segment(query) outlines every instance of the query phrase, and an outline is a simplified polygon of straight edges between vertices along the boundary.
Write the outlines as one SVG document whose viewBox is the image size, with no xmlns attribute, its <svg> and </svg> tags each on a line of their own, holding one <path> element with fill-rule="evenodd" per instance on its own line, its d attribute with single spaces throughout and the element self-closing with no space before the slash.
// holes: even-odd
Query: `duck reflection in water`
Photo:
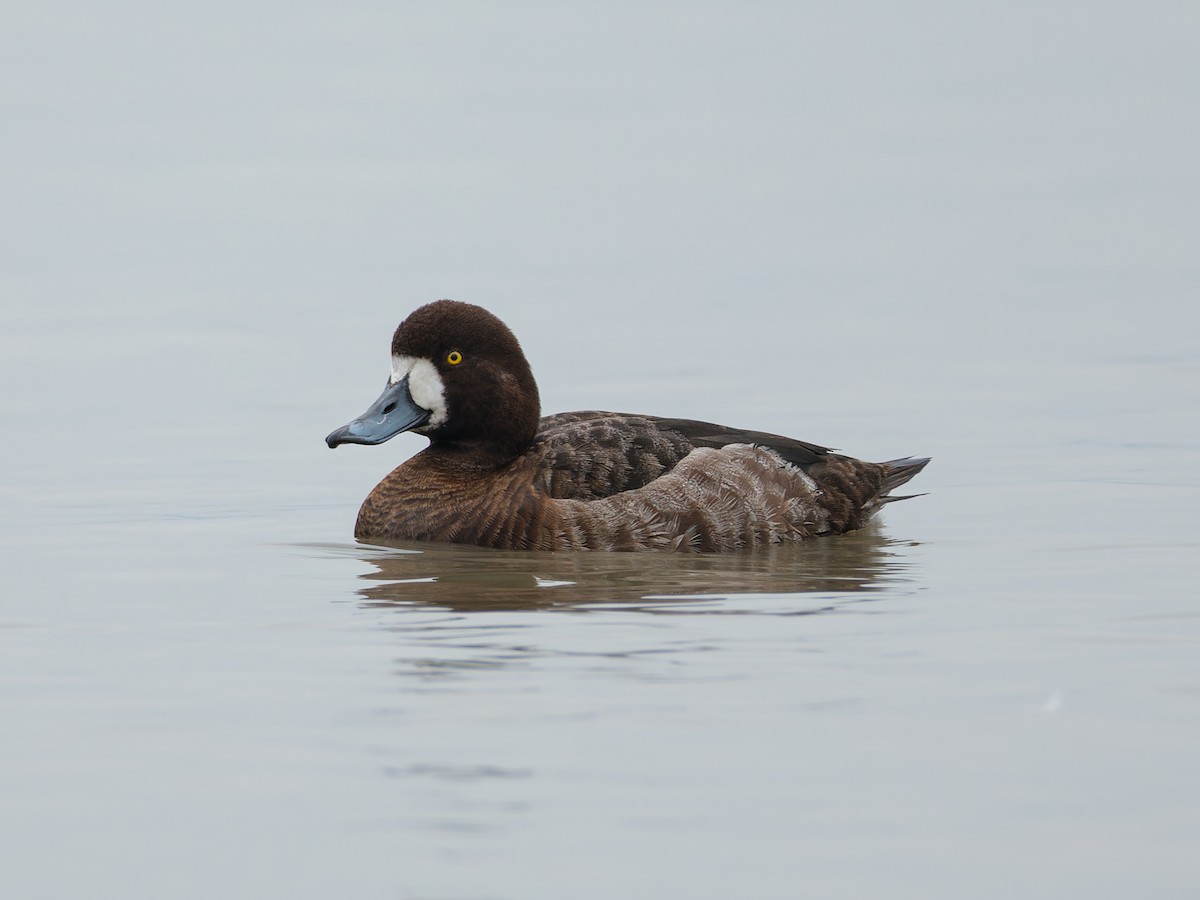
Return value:
<svg viewBox="0 0 1200 900">
<path fill-rule="evenodd" d="M 366 607 L 425 606 L 464 612 L 572 608 L 616 603 L 668 610 L 682 601 L 713 600 L 740 594 L 783 595 L 826 594 L 819 603 L 789 604 L 778 611 L 791 614 L 820 611 L 844 593 L 868 600 L 872 592 L 906 582 L 912 564 L 903 551 L 913 545 L 886 537 L 881 526 L 874 525 L 834 540 L 783 544 L 751 552 L 711 555 L 642 554 L 587 552 L 542 553 L 498 551 L 444 544 L 403 542 L 335 548 L 339 552 L 358 556 L 375 570 L 360 576 L 367 584 L 358 590 Z"/>
</svg>

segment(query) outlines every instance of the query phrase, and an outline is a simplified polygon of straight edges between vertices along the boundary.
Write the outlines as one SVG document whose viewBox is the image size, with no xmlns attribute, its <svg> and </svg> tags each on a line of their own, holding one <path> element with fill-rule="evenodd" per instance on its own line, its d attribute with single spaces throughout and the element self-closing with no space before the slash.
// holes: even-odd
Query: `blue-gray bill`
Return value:
<svg viewBox="0 0 1200 900">
<path fill-rule="evenodd" d="M 371 445 L 383 443 L 396 435 L 420 426 L 429 419 L 430 412 L 417 406 L 411 397 L 407 376 L 394 384 L 389 384 L 380 396 L 362 415 L 330 433 L 325 440 L 330 448 L 349 443 Z"/>
</svg>

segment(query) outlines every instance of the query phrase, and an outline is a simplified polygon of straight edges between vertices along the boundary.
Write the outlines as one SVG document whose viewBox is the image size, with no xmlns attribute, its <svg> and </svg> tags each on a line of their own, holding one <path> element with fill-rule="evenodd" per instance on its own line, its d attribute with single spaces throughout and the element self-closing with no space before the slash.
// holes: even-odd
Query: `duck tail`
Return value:
<svg viewBox="0 0 1200 900">
<path fill-rule="evenodd" d="M 883 482 L 881 491 L 880 502 L 884 503 L 913 498 L 924 494 L 897 495 L 893 497 L 890 492 L 909 481 L 924 469 L 926 465 L 930 462 L 930 458 L 914 458 L 910 457 L 892 460 L 881 463 L 887 470 Z"/>
</svg>

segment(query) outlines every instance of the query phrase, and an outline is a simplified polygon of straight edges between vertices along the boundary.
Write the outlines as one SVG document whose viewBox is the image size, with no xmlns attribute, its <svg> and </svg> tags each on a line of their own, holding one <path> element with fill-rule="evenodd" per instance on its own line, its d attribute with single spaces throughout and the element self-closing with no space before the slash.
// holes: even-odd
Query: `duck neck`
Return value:
<svg viewBox="0 0 1200 900">
<path fill-rule="evenodd" d="M 509 443 L 466 439 L 447 441 L 433 441 L 425 454 L 433 461 L 440 465 L 455 469 L 476 471 L 502 468 L 524 453 L 532 441 L 532 435 L 529 440 Z"/>
</svg>

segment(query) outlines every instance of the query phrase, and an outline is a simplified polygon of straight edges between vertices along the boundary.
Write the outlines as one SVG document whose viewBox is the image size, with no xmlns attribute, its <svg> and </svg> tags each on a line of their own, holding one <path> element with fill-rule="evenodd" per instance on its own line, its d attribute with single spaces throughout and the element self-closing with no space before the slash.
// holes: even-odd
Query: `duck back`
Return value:
<svg viewBox="0 0 1200 900">
<path fill-rule="evenodd" d="M 435 444 L 392 472 L 363 503 L 356 529 L 357 537 L 456 542 L 510 549 L 557 550 L 662 550 L 725 551 L 843 532 L 862 526 L 888 498 L 888 492 L 913 477 L 927 462 L 920 460 L 874 464 L 835 454 L 825 448 L 784 437 L 692 421 L 599 412 L 563 413 L 543 419 L 529 451 L 501 467 L 477 467 L 451 449 Z"/>
</svg>

